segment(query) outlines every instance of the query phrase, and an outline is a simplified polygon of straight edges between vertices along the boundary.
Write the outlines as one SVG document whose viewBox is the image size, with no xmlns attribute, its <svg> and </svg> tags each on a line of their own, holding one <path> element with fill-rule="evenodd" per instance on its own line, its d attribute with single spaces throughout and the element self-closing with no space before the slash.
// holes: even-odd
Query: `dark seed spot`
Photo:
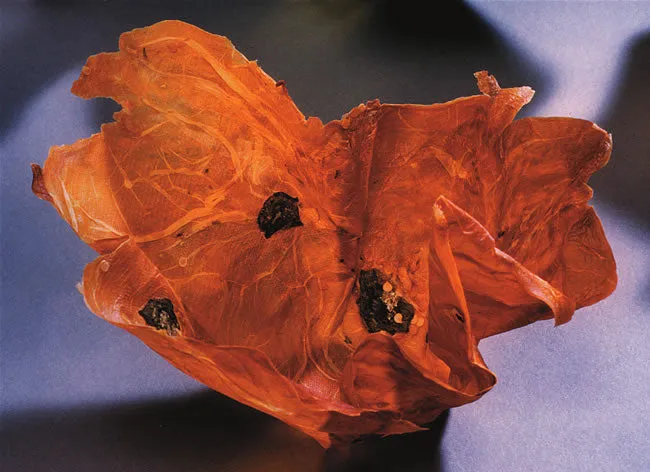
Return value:
<svg viewBox="0 0 650 472">
<path fill-rule="evenodd" d="M 204 175 L 205 174 L 209 173 L 209 169 L 207 168 L 203 170 Z"/>
<path fill-rule="evenodd" d="M 347 344 L 352 344 L 352 340 L 346 335 L 344 339 L 344 342 Z"/>
<path fill-rule="evenodd" d="M 143 47 L 142 52 L 143 57 L 146 59 L 148 59 L 147 53 L 146 51 L 146 47 Z"/>
<path fill-rule="evenodd" d="M 341 174 L 340 170 L 337 169 L 335 172 L 334 177 L 336 179 L 338 179 L 339 178 Z"/>
<path fill-rule="evenodd" d="M 462 324 L 465 321 L 463 315 L 458 312 L 456 312 L 455 315 L 458 321 L 460 321 Z"/>
<path fill-rule="evenodd" d="M 400 332 L 407 332 L 415 313 L 414 307 L 402 297 L 392 296 L 397 303 L 388 301 L 382 285 L 389 280 L 377 269 L 361 270 L 359 278 L 359 296 L 357 300 L 361 317 L 369 333 L 383 331 L 393 334 Z M 394 321 L 397 313 L 401 314 L 401 322 Z"/>
<path fill-rule="evenodd" d="M 340 264 L 341 263 L 344 263 L 344 259 L 340 258 L 342 259 L 339 259 Z"/>
<path fill-rule="evenodd" d="M 158 330 L 166 330 L 168 335 L 172 336 L 177 334 L 180 329 L 178 321 L 175 314 L 172 302 L 166 298 L 154 299 L 149 300 L 144 308 L 138 312 L 143 318 L 147 325 L 151 326 Z"/>
<path fill-rule="evenodd" d="M 286 81 L 284 80 L 278 80 L 275 85 L 276 85 L 276 87 L 282 86 L 286 86 Z"/>
<path fill-rule="evenodd" d="M 506 231 L 502 230 L 497 233 L 497 237 L 500 238 L 504 236 Z"/>
<path fill-rule="evenodd" d="M 276 192 L 265 201 L 258 215 L 257 222 L 260 229 L 264 234 L 265 238 L 269 238 L 278 231 L 293 228 L 291 227 L 304 226 L 299 217 L 298 199 L 283 192 Z"/>
<path fill-rule="evenodd" d="M 181 237 L 185 234 L 182 232 L 180 232 L 176 234 L 176 237 L 180 238 Z"/>
</svg>

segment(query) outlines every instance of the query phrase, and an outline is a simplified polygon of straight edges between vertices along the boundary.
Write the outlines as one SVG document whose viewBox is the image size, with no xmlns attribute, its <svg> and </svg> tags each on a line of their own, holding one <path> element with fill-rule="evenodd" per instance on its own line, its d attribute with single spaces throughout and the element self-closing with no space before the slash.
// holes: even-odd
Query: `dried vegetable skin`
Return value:
<svg viewBox="0 0 650 472">
<path fill-rule="evenodd" d="M 485 71 L 475 74 L 482 94 L 433 105 L 390 105 L 372 101 L 325 125 L 315 118 L 305 119 L 290 98 L 284 83 L 275 81 L 237 51 L 228 40 L 179 21 L 166 21 L 121 35 L 119 52 L 91 56 L 71 90 L 82 98 L 111 97 L 123 107 L 96 135 L 67 146 L 53 147 L 43 169 L 34 165 L 33 193 L 51 203 L 82 239 L 101 254 L 85 268 L 82 286 L 85 302 L 94 313 L 135 335 L 172 364 L 212 388 L 304 431 L 325 446 L 370 434 L 396 434 L 419 430 L 444 410 L 479 399 L 497 380 L 482 360 L 478 340 L 546 318 L 567 323 L 575 309 L 605 298 L 616 287 L 616 265 L 598 218 L 588 203 L 591 193 L 586 179 L 610 159 L 611 137 L 591 122 L 569 118 L 513 118 L 534 95 L 530 87 L 502 88 Z"/>
</svg>

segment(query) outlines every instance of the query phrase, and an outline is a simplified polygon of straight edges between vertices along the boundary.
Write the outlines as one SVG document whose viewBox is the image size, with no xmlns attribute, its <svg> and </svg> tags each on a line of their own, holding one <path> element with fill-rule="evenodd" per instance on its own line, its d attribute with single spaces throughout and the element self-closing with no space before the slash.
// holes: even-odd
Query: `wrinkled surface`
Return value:
<svg viewBox="0 0 650 472">
<path fill-rule="evenodd" d="M 610 159 L 611 137 L 591 122 L 569 118 L 512 118 L 534 95 L 529 87 L 503 89 L 486 72 L 476 73 L 482 94 L 435 105 L 386 105 L 373 100 L 325 126 L 316 118 L 305 119 L 291 100 L 284 84 L 273 80 L 234 49 L 228 40 L 179 21 L 167 21 L 121 35 L 119 52 L 91 56 L 71 91 L 84 98 L 111 97 L 122 106 L 113 123 L 103 125 L 101 133 L 67 146 L 53 147 L 43 169 L 34 166 L 33 192 L 51 202 L 82 239 L 101 254 L 86 267 L 81 290 L 92 312 L 132 333 L 181 370 L 218 391 L 291 424 L 325 445 L 370 434 L 394 434 L 418 430 L 447 408 L 475 401 L 497 381 L 476 348 L 480 339 L 550 317 L 559 325 L 569 320 L 575 309 L 605 298 L 616 287 L 616 266 L 600 222 L 587 203 L 592 194 L 586 179 Z M 360 273 L 380 276 L 385 298 L 362 303 Z M 390 317 L 393 329 L 371 330 L 362 310 Z"/>
</svg>

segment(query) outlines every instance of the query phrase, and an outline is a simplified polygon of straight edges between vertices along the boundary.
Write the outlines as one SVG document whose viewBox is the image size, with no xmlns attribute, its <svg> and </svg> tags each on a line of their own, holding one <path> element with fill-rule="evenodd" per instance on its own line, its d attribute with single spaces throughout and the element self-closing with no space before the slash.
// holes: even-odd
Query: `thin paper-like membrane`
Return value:
<svg viewBox="0 0 650 472">
<path fill-rule="evenodd" d="M 101 133 L 67 146 L 53 147 L 43 169 L 34 165 L 34 192 L 51 203 L 84 241 L 101 253 L 83 272 L 84 299 L 94 313 L 131 332 L 175 366 L 219 392 L 276 417 L 309 434 L 324 446 L 370 434 L 393 434 L 419 430 L 444 410 L 478 399 L 496 383 L 476 347 L 479 339 L 547 318 L 564 324 L 576 309 L 606 297 L 616 287 L 615 261 L 589 200 L 588 176 L 607 162 L 611 148 L 610 135 L 590 122 L 568 118 L 512 118 L 534 95 L 529 87 L 503 89 L 486 72 L 476 73 L 482 94 L 435 105 L 385 105 L 375 101 L 357 107 L 341 119 L 324 125 L 316 118 L 306 120 L 291 100 L 283 83 L 276 83 L 225 39 L 178 21 L 167 21 L 121 35 L 119 52 L 91 56 L 71 91 L 84 98 L 111 97 L 122 106 L 113 123 L 102 125 Z M 410 309 L 392 317 L 395 331 L 370 328 L 372 322 L 362 316 L 362 274 L 377 274 Z M 297 200 L 300 222 L 267 235 L 258 221 L 266 200 L 278 192 Z M 173 306 L 176 322 L 159 327 L 145 318 Z"/>
</svg>

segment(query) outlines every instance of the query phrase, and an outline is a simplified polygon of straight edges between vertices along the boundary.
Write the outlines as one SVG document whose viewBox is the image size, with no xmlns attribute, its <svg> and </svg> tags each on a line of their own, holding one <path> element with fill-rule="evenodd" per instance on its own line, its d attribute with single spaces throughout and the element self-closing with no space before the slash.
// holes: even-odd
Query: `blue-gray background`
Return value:
<svg viewBox="0 0 650 472">
<path fill-rule="evenodd" d="M 301 1 L 227 2 L 189 0 L 129 2 L 104 0 L 80 2 L 1 0 L 0 5 L 0 154 L 2 162 L 1 410 L 0 467 L 3 471 L 308 471 L 327 470 L 562 471 L 650 471 L 650 334 L 649 229 L 650 217 L 650 2 L 452 2 L 437 10 L 423 9 L 418 1 Z M 348 457 L 324 454 L 316 443 L 275 420 L 210 391 L 168 365 L 136 339 L 89 313 L 75 287 L 85 265 L 95 257 L 49 205 L 31 196 L 29 162 L 44 162 L 50 145 L 70 143 L 96 132 L 117 108 L 110 100 L 83 101 L 68 92 L 88 55 L 116 49 L 119 33 L 167 18 L 179 18 L 228 37 L 250 59 L 255 59 L 273 78 L 286 80 L 289 92 L 304 114 L 336 119 L 358 103 L 377 97 L 384 102 L 432 103 L 477 93 L 472 72 L 487 68 L 505 86 L 532 85 L 538 93 L 523 115 L 570 116 L 593 120 L 614 134 L 614 151 L 610 165 L 591 179 L 597 208 L 619 265 L 619 286 L 613 296 L 595 306 L 578 311 L 572 323 L 556 328 L 546 321 L 483 341 L 480 347 L 487 363 L 500 377 L 497 386 L 481 400 L 446 414 L 428 432 L 356 444 Z"/>
</svg>

